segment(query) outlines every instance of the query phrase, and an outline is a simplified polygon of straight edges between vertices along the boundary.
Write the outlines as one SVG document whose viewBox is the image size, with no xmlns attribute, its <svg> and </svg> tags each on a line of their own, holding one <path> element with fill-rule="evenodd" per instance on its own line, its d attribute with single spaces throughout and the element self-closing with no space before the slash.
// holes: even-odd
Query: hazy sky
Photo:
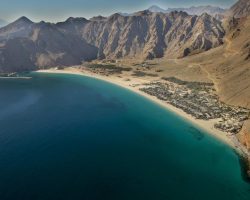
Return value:
<svg viewBox="0 0 250 200">
<path fill-rule="evenodd" d="M 129 13 L 145 9 L 152 5 L 157 5 L 163 8 L 174 7 L 185 7 L 203 5 L 213 5 L 223 7 L 229 7 L 238 0 L 0 0 L 0 18 L 4 19 L 10 22 L 21 16 L 26 16 L 32 20 L 36 21 L 40 21 L 42 20 L 55 22 L 65 20 L 67 17 L 72 16 L 74 17 L 78 16 L 87 18 L 98 15 L 102 15 L 107 16 L 116 12 L 127 12 Z"/>
</svg>

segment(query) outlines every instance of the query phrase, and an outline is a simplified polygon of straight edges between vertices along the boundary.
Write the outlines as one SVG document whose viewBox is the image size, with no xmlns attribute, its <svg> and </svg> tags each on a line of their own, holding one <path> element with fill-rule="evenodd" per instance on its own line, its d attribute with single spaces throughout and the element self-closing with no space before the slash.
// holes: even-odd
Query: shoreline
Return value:
<svg viewBox="0 0 250 200">
<path fill-rule="evenodd" d="M 31 79 L 31 77 L 0 77 L 0 79 Z"/>
<path fill-rule="evenodd" d="M 70 74 L 79 75 L 80 75 L 97 79 L 111 83 L 119 86 L 129 90 L 146 98 L 156 104 L 169 111 L 174 113 L 177 117 L 181 117 L 182 119 L 186 120 L 198 128 L 205 131 L 205 132 L 214 137 L 218 139 L 222 142 L 228 145 L 238 152 L 238 153 L 242 155 L 246 154 L 246 152 L 242 149 L 241 145 L 234 136 L 228 133 L 215 129 L 213 125 L 219 119 L 207 120 L 199 120 L 186 113 L 182 110 L 173 106 L 168 103 L 156 98 L 155 96 L 152 96 L 143 92 L 136 88 L 131 86 L 131 82 L 128 82 L 121 80 L 121 78 L 114 77 L 104 76 L 94 73 L 87 71 L 81 71 L 74 68 L 67 69 L 67 68 L 63 70 L 52 69 L 42 70 L 38 70 L 35 72 L 44 73 Z"/>
</svg>

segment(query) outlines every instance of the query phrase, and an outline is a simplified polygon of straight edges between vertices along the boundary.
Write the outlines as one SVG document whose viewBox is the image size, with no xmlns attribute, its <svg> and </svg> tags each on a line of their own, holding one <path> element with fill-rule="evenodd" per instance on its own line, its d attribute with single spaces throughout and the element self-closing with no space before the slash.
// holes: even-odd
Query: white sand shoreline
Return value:
<svg viewBox="0 0 250 200">
<path fill-rule="evenodd" d="M 207 120 L 209 121 L 195 119 L 190 115 L 179 109 L 163 101 L 158 99 L 155 97 L 142 92 L 138 89 L 131 86 L 132 84 L 133 86 L 133 81 L 125 81 L 120 78 L 108 76 L 104 76 L 94 73 L 87 71 L 81 71 L 77 69 L 73 68 L 67 68 L 63 70 L 52 69 L 44 70 L 39 70 L 35 72 L 46 73 L 53 73 L 72 74 L 85 76 L 101 80 L 120 86 L 138 94 L 144 97 L 161 106 L 165 109 L 174 113 L 179 117 L 181 117 L 186 120 L 188 121 L 200 129 L 204 130 L 205 132 L 214 137 L 218 139 L 224 143 L 230 146 L 242 155 L 246 154 L 242 146 L 234 136 L 225 132 L 223 132 L 214 128 L 214 122 L 218 120 L 217 119 L 213 120 Z"/>
</svg>

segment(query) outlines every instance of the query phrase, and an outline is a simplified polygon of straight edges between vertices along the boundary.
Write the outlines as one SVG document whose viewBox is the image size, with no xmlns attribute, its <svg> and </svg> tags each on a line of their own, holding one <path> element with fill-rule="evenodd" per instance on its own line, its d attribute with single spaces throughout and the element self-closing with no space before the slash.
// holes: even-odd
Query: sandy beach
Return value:
<svg viewBox="0 0 250 200">
<path fill-rule="evenodd" d="M 145 82 L 145 79 L 141 78 L 118 76 L 106 76 L 100 75 L 95 73 L 72 67 L 63 70 L 53 69 L 42 70 L 38 70 L 37 72 L 44 73 L 54 73 L 73 74 L 86 76 L 98 79 L 109 82 L 110 83 L 118 85 L 122 87 L 130 90 L 140 95 L 141 95 L 155 103 L 156 103 L 166 109 L 187 120 L 193 124 L 197 127 L 203 130 L 214 137 L 215 137 L 230 146 L 236 150 L 240 153 L 246 153 L 243 147 L 242 146 L 234 136 L 228 133 L 220 131 L 220 130 L 214 128 L 214 123 L 220 119 L 210 120 L 200 120 L 196 119 L 190 115 L 179 109 L 169 104 L 168 103 L 158 99 L 155 97 L 147 94 L 139 90 L 140 89 L 136 86 Z"/>
</svg>

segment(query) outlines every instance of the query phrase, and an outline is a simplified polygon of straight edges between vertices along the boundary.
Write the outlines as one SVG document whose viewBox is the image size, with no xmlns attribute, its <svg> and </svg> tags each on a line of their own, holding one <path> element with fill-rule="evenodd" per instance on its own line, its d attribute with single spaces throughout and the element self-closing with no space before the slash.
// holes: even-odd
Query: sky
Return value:
<svg viewBox="0 0 250 200">
<path fill-rule="evenodd" d="M 204 5 L 208 5 L 219 6 L 223 8 L 227 8 L 234 4 L 238 0 L 0 0 L 0 19 L 3 19 L 9 22 L 13 21 L 21 16 L 25 16 L 36 22 L 43 20 L 52 22 L 63 21 L 69 17 L 83 17 L 88 18 L 99 15 L 108 16 L 114 13 L 119 12 L 132 13 L 140 10 L 144 10 L 153 5 L 157 5 L 165 9 L 175 7 L 186 7 Z"/>
</svg>

